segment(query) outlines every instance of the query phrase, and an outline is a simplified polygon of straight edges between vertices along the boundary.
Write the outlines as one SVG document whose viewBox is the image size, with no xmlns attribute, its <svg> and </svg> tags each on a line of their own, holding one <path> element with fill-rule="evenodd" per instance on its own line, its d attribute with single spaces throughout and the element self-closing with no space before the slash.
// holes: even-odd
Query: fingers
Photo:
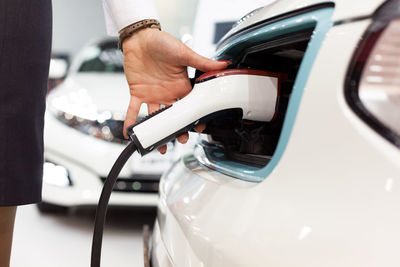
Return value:
<svg viewBox="0 0 400 267">
<path fill-rule="evenodd" d="M 160 105 L 158 104 L 147 104 L 148 110 L 148 114 L 150 114 L 160 109 Z"/>
<path fill-rule="evenodd" d="M 198 125 L 194 128 L 196 132 L 200 133 L 204 131 L 206 127 L 206 125 L 207 124 L 203 123 Z"/>
<path fill-rule="evenodd" d="M 217 70 L 224 69 L 228 66 L 229 62 L 225 61 L 217 61 L 209 59 L 198 54 L 188 48 L 184 57 L 184 60 L 183 65 L 193 67 L 201 71 L 205 72 L 213 70 Z"/>
<path fill-rule="evenodd" d="M 177 137 L 178 142 L 183 143 L 181 144 L 185 144 L 188 140 L 189 138 L 189 134 L 188 133 L 184 133 Z"/>
<path fill-rule="evenodd" d="M 185 133 L 177 137 L 178 142 L 183 143 L 181 144 L 185 144 L 188 140 L 189 138 L 189 134 L 187 133 Z M 156 149 L 162 154 L 165 154 L 167 151 L 167 147 L 168 146 L 164 145 Z"/>
<path fill-rule="evenodd" d="M 140 109 L 141 103 L 141 101 L 136 97 L 131 97 L 126 116 L 124 123 L 123 132 L 125 138 L 127 139 L 129 138 L 126 129 L 127 127 L 134 124 L 135 123 Z"/>
<path fill-rule="evenodd" d="M 156 149 L 162 154 L 165 154 L 167 151 L 167 147 L 168 146 L 164 145 Z"/>
</svg>

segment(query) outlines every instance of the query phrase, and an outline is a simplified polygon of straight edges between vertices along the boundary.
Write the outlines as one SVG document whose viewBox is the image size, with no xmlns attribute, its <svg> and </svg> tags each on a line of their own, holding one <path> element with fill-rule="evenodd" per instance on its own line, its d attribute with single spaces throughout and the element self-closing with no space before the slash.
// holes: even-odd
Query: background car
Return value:
<svg viewBox="0 0 400 267">
<path fill-rule="evenodd" d="M 207 127 L 210 132 L 195 149 L 193 153 L 182 158 L 161 178 L 157 220 L 153 230 L 151 255 L 152 266 L 364 266 L 400 266 L 397 250 L 400 234 L 398 226 L 400 222 L 400 145 L 399 111 L 400 81 L 400 0 L 351 1 L 281 0 L 245 15 L 218 44 L 217 59 L 232 61 L 232 68 L 259 69 L 288 75 L 288 79 L 281 83 L 280 95 L 276 119 L 270 123 L 249 122 L 227 117 L 213 120 Z"/>
<path fill-rule="evenodd" d="M 43 211 L 55 210 L 60 207 L 96 205 L 104 180 L 115 160 L 127 143 L 123 136 L 123 125 L 126 109 L 129 103 L 129 90 L 123 71 L 122 54 L 117 47 L 117 39 L 102 39 L 85 46 L 75 59 L 64 82 L 49 93 L 47 100 L 47 110 L 45 116 L 45 158 L 44 171 L 43 202 L 38 205 L 39 209 Z M 158 185 L 161 174 L 165 171 L 184 149 L 189 149 L 189 145 L 185 146 L 169 143 L 168 147 L 169 153 L 165 155 L 154 152 L 141 159 L 138 154 L 134 154 L 121 173 L 120 178 L 116 185 L 110 201 L 110 205 L 147 206 L 155 206 L 157 202 Z M 143 105 L 139 115 L 139 119 L 147 114 L 147 107 Z"/>
</svg>

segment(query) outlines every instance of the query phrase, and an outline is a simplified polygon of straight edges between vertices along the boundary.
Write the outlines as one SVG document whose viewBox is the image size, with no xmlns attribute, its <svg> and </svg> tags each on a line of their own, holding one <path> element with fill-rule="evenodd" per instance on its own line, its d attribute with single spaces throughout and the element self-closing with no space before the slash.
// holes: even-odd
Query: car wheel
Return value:
<svg viewBox="0 0 400 267">
<path fill-rule="evenodd" d="M 68 207 L 56 205 L 45 202 L 41 202 L 37 204 L 37 206 L 38 210 L 42 213 L 67 213 L 68 211 Z"/>
</svg>

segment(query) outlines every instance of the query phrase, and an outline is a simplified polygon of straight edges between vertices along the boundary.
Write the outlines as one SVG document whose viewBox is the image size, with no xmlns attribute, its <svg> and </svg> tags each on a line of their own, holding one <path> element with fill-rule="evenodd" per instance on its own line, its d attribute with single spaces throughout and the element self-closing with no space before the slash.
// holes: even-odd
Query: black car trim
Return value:
<svg viewBox="0 0 400 267">
<path fill-rule="evenodd" d="M 310 40 L 314 27 L 312 28 L 303 30 L 298 32 L 286 34 L 277 37 L 267 42 L 256 45 L 250 47 L 245 49 L 237 58 L 241 59 L 240 60 L 239 62 L 234 62 L 236 66 L 237 65 L 243 63 L 244 60 L 245 62 L 247 55 L 257 51 L 262 50 L 272 49 L 278 47 L 283 47 L 281 46 L 292 44 Z"/>
<path fill-rule="evenodd" d="M 339 20 L 334 22 L 333 25 L 334 26 L 336 26 L 344 24 L 351 23 L 364 20 L 369 19 L 370 19 L 374 16 L 372 15 L 368 15 L 366 16 L 360 16 L 348 19 Z"/>
</svg>

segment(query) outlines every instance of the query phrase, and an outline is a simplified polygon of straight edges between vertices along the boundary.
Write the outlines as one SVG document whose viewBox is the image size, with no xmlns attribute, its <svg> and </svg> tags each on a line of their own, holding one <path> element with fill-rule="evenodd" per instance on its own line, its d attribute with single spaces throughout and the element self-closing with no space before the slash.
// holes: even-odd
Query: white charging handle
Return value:
<svg viewBox="0 0 400 267">
<path fill-rule="evenodd" d="M 128 128 L 128 132 L 132 141 L 135 143 L 141 155 L 145 155 L 160 146 L 172 140 L 184 132 L 190 130 L 195 126 L 200 123 L 206 122 L 215 116 L 212 115 L 221 111 L 233 109 L 241 109 L 243 113 L 242 118 L 248 120 L 269 122 L 274 118 L 277 104 L 279 89 L 279 76 L 268 72 L 252 70 L 231 69 L 206 73 L 197 79 L 192 91 L 185 97 L 170 106 L 151 114 L 139 122 Z"/>
</svg>

